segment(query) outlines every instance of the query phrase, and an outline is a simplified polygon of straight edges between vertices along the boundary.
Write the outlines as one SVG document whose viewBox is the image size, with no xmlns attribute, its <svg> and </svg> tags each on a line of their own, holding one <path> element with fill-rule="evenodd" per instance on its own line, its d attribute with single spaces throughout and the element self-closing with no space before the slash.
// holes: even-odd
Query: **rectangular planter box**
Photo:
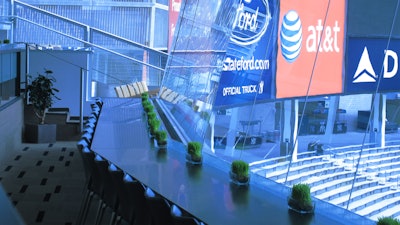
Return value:
<svg viewBox="0 0 400 225">
<path fill-rule="evenodd" d="M 25 141 L 31 143 L 55 143 L 56 141 L 57 129 L 57 125 L 55 124 L 25 124 Z"/>
</svg>

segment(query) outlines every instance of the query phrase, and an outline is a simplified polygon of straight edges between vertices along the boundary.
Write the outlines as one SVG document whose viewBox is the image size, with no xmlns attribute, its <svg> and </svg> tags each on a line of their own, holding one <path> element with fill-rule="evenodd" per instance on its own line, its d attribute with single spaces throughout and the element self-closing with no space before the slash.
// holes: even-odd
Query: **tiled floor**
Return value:
<svg viewBox="0 0 400 225">
<path fill-rule="evenodd" d="M 76 142 L 72 141 L 70 142 L 60 142 L 53 144 L 21 144 L 20 149 L 9 150 L 0 161 L 0 180 L 3 187 L 6 192 L 27 224 L 54 225 L 69 225 L 76 224 L 76 221 L 80 207 L 84 189 L 85 177 L 82 162 L 76 146 Z"/>
</svg>

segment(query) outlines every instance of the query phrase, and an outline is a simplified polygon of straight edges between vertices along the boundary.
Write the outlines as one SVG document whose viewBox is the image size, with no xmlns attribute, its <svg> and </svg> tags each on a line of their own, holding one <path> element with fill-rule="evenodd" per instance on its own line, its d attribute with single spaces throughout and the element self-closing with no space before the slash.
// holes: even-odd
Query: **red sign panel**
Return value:
<svg viewBox="0 0 400 225">
<path fill-rule="evenodd" d="M 344 28 L 345 12 L 345 0 L 339 0 L 332 1 L 326 0 L 304 0 L 300 1 L 296 0 L 282 0 L 280 4 L 280 14 L 277 63 L 276 86 L 276 98 L 282 98 L 299 97 L 309 95 L 311 96 L 342 93 L 343 89 L 342 81 L 344 48 L 343 44 L 345 27 Z"/>
<path fill-rule="evenodd" d="M 168 50 L 171 51 L 173 37 L 179 15 L 181 4 L 181 0 L 170 0 L 169 5 L 169 33 L 168 46 Z"/>
</svg>

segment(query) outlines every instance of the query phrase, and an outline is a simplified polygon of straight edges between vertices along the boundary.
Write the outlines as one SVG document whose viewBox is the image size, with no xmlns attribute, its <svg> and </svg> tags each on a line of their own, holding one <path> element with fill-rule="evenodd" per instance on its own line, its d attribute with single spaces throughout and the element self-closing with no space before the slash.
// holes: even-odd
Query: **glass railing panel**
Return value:
<svg viewBox="0 0 400 225">
<path fill-rule="evenodd" d="M 90 62 L 91 79 L 94 84 L 92 97 L 117 97 L 114 88 L 117 86 L 128 84 L 139 81 L 145 81 L 149 88 L 157 88 L 160 86 L 163 73 L 161 69 L 149 65 L 144 64 L 140 61 L 134 61 L 127 56 L 136 56 L 140 55 L 143 56 L 144 51 L 139 49 L 133 50 L 125 49 L 120 51 L 124 54 L 122 55 L 113 54 L 103 49 L 94 47 Z"/>
<path fill-rule="evenodd" d="M 74 38 L 74 36 L 67 36 L 63 33 L 52 30 L 44 26 L 36 25 L 29 21 L 18 19 L 14 31 L 14 43 L 34 43 L 39 45 L 48 46 L 57 46 L 62 47 L 60 46 L 68 47 L 66 46 L 75 47 L 82 47 L 85 45 L 78 39 Z M 29 30 L 29 35 L 27 35 L 27 30 Z"/>
<path fill-rule="evenodd" d="M 146 46 L 98 29 L 91 28 L 78 22 L 62 17 L 39 8 L 33 7 L 17 1 L 15 6 L 16 20 L 16 24 L 14 34 L 15 38 L 13 42 L 32 43 L 42 46 L 54 48 L 77 47 L 88 47 L 92 49 L 89 74 L 91 75 L 93 82 L 98 85 L 93 85 L 92 96 L 116 96 L 113 87 L 120 85 L 143 80 L 147 82 L 147 85 L 155 88 L 159 87 L 162 79 L 163 69 L 167 61 L 167 53 L 152 49 Z M 42 6 L 54 11 L 60 10 L 65 13 L 64 9 L 68 11 L 82 10 L 81 7 L 69 6 L 64 7 L 48 6 Z M 129 26 L 137 27 L 137 32 L 142 33 L 141 37 L 145 38 L 149 35 L 142 35 L 146 31 L 145 26 L 136 24 L 126 24 Z M 123 10 L 136 10 L 138 14 L 149 13 L 149 8 L 138 8 L 120 9 Z M 25 35 L 28 28 L 33 35 Z M 149 16 L 144 16 L 141 18 L 146 18 Z M 100 21 L 105 21 L 104 18 Z"/>
<path fill-rule="evenodd" d="M 82 40 L 85 40 L 86 30 L 86 26 L 61 17 L 54 14 L 44 12 L 38 8 L 32 7 L 28 7 L 21 3 L 15 2 L 15 15 L 32 23 L 42 26 L 55 31 L 61 32 L 68 36 L 75 37 Z M 49 33 L 45 33 L 41 30 L 34 30 L 34 32 L 30 32 L 30 38 L 33 42 L 41 44 L 46 44 L 54 42 L 53 40 L 55 39 L 51 32 Z M 26 24 L 22 23 L 18 24 L 19 28 L 18 30 L 23 31 L 29 30 L 31 24 Z M 60 43 L 64 40 L 59 40 Z M 17 33 L 15 36 L 18 37 Z"/>
<path fill-rule="evenodd" d="M 144 45 L 137 43 L 131 41 L 127 39 L 121 38 L 97 29 L 91 29 L 91 43 L 100 46 L 107 48 L 133 58 L 139 61 L 145 62 L 160 68 L 164 68 L 169 54 L 156 50 L 152 49 Z"/>
<path fill-rule="evenodd" d="M 157 48 L 166 49 L 167 45 L 166 40 L 168 35 L 159 35 L 151 36 L 152 30 L 159 32 L 168 32 L 167 28 L 168 18 L 168 11 L 166 6 L 160 5 L 148 4 L 149 1 L 103 1 L 99 2 L 91 1 L 75 1 L 61 2 L 56 5 L 43 1 L 34 1 L 27 0 L 23 1 L 36 7 L 78 22 L 113 34 L 136 42 L 141 44 L 150 45 Z M 156 20 L 153 27 L 151 20 L 154 7 Z"/>
</svg>

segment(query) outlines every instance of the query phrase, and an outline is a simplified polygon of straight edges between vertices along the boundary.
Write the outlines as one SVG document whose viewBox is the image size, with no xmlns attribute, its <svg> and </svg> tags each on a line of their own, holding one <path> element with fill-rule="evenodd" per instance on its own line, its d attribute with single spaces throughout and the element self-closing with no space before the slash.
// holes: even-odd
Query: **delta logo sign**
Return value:
<svg viewBox="0 0 400 225">
<path fill-rule="evenodd" d="M 259 100 L 271 99 L 272 78 L 275 73 L 275 65 L 274 61 L 276 54 L 276 34 L 278 18 L 277 2 L 272 0 L 240 0 L 237 7 L 232 29 L 232 33 L 222 68 L 217 95 L 214 104 L 215 107 L 224 107 L 236 105 L 251 104 Z"/>
<path fill-rule="evenodd" d="M 313 0 L 305 0 L 301 1 L 293 0 L 282 0 L 280 4 L 279 38 L 278 45 L 276 83 L 276 98 L 283 98 L 300 97 L 308 95 L 324 95 L 329 94 L 342 93 L 343 53 L 345 1 L 341 0 L 334 1 L 324 0 L 317 1 Z"/>
<path fill-rule="evenodd" d="M 390 40 L 382 38 L 350 38 L 348 42 L 346 75 L 345 84 L 345 93 L 347 94 L 364 93 L 383 92 L 400 91 L 400 75 L 398 54 L 400 54 L 400 40 L 396 39 L 392 39 Z"/>
</svg>

